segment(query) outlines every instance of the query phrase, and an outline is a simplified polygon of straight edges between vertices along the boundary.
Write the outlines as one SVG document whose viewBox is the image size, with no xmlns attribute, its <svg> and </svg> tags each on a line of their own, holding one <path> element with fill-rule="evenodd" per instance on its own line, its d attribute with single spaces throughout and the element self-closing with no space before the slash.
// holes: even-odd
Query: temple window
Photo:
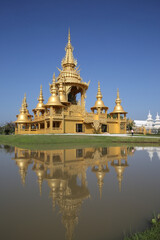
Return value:
<svg viewBox="0 0 160 240">
<path fill-rule="evenodd" d="M 53 121 L 53 128 L 59 128 L 60 126 L 60 122 L 58 121 Z"/>
<path fill-rule="evenodd" d="M 103 132 L 107 132 L 107 125 L 102 124 L 101 131 Z"/>
<path fill-rule="evenodd" d="M 120 119 L 124 119 L 124 114 L 120 114 Z"/>
<path fill-rule="evenodd" d="M 107 155 L 107 148 L 102 148 L 102 153 L 103 157 L 105 155 Z"/>
<path fill-rule="evenodd" d="M 62 112 L 62 110 L 63 109 L 59 108 L 55 110 L 56 115 L 57 114 L 61 114 Z"/>
<path fill-rule="evenodd" d="M 50 126 L 50 122 L 48 120 L 47 124 L 47 128 L 51 127 Z"/>
<path fill-rule="evenodd" d="M 44 160 L 44 152 L 40 152 L 40 159 Z"/>
<path fill-rule="evenodd" d="M 41 123 L 40 125 L 40 129 L 44 129 L 44 123 Z"/>
<path fill-rule="evenodd" d="M 84 157 L 83 156 L 83 150 L 81 149 L 76 149 L 76 158 Z"/>
<path fill-rule="evenodd" d="M 76 124 L 76 132 L 83 132 L 83 125 L 81 124 Z"/>
<path fill-rule="evenodd" d="M 114 113 L 116 114 L 113 114 L 113 119 L 117 119 L 118 118 L 118 114 Z"/>
<path fill-rule="evenodd" d="M 57 162 L 61 162 L 61 159 L 59 155 L 53 155 L 52 158 L 53 163 Z"/>
</svg>

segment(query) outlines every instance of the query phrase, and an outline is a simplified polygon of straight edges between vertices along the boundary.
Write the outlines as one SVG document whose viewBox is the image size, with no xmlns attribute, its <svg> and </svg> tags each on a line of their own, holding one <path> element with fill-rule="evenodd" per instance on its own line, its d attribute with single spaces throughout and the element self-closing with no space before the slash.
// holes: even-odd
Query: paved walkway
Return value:
<svg viewBox="0 0 160 240">
<path fill-rule="evenodd" d="M 102 134 L 89 134 L 77 133 L 73 134 L 75 133 L 66 133 L 62 134 L 53 134 L 56 135 L 64 135 L 79 136 L 96 136 L 94 137 L 98 136 L 105 137 L 103 136 L 110 137 L 134 137 L 132 138 L 137 137 L 142 138 L 140 137 L 149 138 L 160 138 L 159 136 L 148 136 L 140 135 L 142 136 L 133 135 L 133 136 L 130 134 L 108 134 L 110 133 Z"/>
<path fill-rule="evenodd" d="M 128 137 L 135 138 L 133 137 L 140 138 L 160 138 L 159 136 L 151 136 L 139 135 L 141 136 L 133 135 L 133 136 L 130 134 L 108 134 L 110 133 L 102 134 L 92 134 L 76 133 L 62 133 L 60 134 L 22 134 L 25 135 L 37 135 L 35 136 L 40 135 L 52 135 L 63 136 L 61 135 L 68 136 L 66 135 L 75 136 L 92 136 L 97 137 L 95 136 L 106 137 L 104 136 L 109 137 Z"/>
</svg>

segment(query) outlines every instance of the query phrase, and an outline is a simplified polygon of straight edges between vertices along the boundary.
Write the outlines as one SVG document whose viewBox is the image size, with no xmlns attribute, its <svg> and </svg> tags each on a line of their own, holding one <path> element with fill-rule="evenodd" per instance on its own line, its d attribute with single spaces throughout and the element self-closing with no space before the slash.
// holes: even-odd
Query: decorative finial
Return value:
<svg viewBox="0 0 160 240">
<path fill-rule="evenodd" d="M 40 94 L 38 100 L 40 103 L 43 103 L 44 99 L 43 97 L 42 84 L 40 87 Z"/>
<path fill-rule="evenodd" d="M 20 171 L 21 180 L 23 185 L 24 186 L 25 186 L 25 182 L 26 174 L 25 170 L 22 168 L 21 167 L 19 171 Z"/>
<path fill-rule="evenodd" d="M 42 85 L 40 85 L 40 96 L 41 98 L 43 94 L 42 91 Z"/>
<path fill-rule="evenodd" d="M 22 103 L 22 110 L 26 111 L 28 106 L 26 98 L 26 94 L 25 92 L 24 97 Z"/>
<path fill-rule="evenodd" d="M 53 79 L 52 80 L 54 84 L 56 82 L 55 73 L 53 73 Z"/>
<path fill-rule="evenodd" d="M 117 87 L 117 99 L 119 99 L 119 89 Z"/>
<path fill-rule="evenodd" d="M 119 106 L 120 106 L 121 102 L 121 100 L 119 96 L 119 89 L 117 87 L 117 97 L 115 101 L 116 105 Z"/>
<path fill-rule="evenodd" d="M 56 96 L 57 94 L 56 84 L 56 80 L 55 73 L 53 75 L 52 84 L 50 86 L 50 91 L 52 95 Z"/>
<path fill-rule="evenodd" d="M 98 88 L 100 91 L 100 82 L 98 80 Z"/>
<path fill-rule="evenodd" d="M 120 178 L 118 181 L 119 188 L 119 192 L 123 191 L 122 190 L 122 180 Z"/>
<path fill-rule="evenodd" d="M 42 184 L 43 180 L 40 176 L 38 179 L 39 188 L 40 196 L 42 195 Z"/>
<path fill-rule="evenodd" d="M 99 179 L 101 180 L 98 180 L 98 185 L 99 189 L 100 199 L 102 199 L 102 194 L 103 184 L 103 180 Z"/>
<path fill-rule="evenodd" d="M 69 44 L 71 40 L 70 35 L 70 27 L 68 30 L 68 42 Z"/>
<path fill-rule="evenodd" d="M 102 99 L 102 95 L 100 87 L 100 82 L 98 80 L 98 86 L 97 97 L 96 95 L 97 99 L 101 100 L 99 99 Z"/>
</svg>

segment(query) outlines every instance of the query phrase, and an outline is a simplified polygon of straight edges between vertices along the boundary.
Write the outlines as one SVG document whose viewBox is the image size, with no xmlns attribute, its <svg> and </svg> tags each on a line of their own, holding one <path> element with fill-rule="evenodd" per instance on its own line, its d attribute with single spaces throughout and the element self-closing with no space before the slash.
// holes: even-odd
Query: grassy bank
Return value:
<svg viewBox="0 0 160 240">
<path fill-rule="evenodd" d="M 116 137 L 102 136 L 98 136 L 68 135 L 7 135 L 0 135 L 0 144 L 4 144 L 9 145 L 25 148 L 34 149 L 43 149 L 64 148 L 89 147 L 93 146 L 112 146 L 123 145 L 142 146 L 143 144 L 146 146 L 151 146 L 153 145 L 160 146 L 160 138 L 155 138 L 137 137 L 131 138 L 133 137 Z"/>
<path fill-rule="evenodd" d="M 160 240 L 160 224 L 159 220 L 155 219 L 151 219 L 155 221 L 156 222 L 152 223 L 152 226 L 143 232 L 142 233 L 138 233 L 134 234 L 129 237 L 125 237 L 124 240 Z"/>
</svg>

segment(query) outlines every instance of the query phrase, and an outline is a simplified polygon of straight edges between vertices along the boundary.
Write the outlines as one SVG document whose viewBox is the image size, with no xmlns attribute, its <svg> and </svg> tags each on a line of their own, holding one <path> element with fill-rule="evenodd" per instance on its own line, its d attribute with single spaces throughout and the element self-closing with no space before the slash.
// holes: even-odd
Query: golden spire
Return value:
<svg viewBox="0 0 160 240">
<path fill-rule="evenodd" d="M 42 88 L 42 84 L 40 87 L 40 94 L 38 100 L 40 103 L 43 103 L 44 100 L 43 95 Z"/>
<path fill-rule="evenodd" d="M 53 75 L 52 84 L 50 84 L 50 93 L 52 94 L 49 98 L 47 103 L 46 106 L 59 106 L 63 107 L 63 105 L 60 101 L 59 96 L 57 94 L 56 82 L 55 73 Z"/>
<path fill-rule="evenodd" d="M 25 184 L 26 174 L 27 174 L 25 169 L 21 168 L 19 170 L 22 182 L 23 186 L 25 186 Z"/>
<path fill-rule="evenodd" d="M 91 110 L 98 109 L 96 108 L 106 109 L 107 111 L 108 107 L 105 106 L 103 101 L 102 100 L 102 96 L 103 98 L 100 87 L 100 82 L 98 82 L 98 87 L 97 96 L 96 94 L 97 101 L 95 103 L 94 107 L 91 108 Z"/>
<path fill-rule="evenodd" d="M 111 113 L 128 113 L 126 112 L 125 112 L 122 106 L 121 105 L 121 100 L 119 96 L 119 89 L 117 89 L 117 97 L 115 101 L 116 105 L 114 108 L 113 112 Z"/>
<path fill-rule="evenodd" d="M 104 183 L 102 178 L 100 177 L 98 180 L 98 184 L 100 196 L 100 199 L 102 199 L 102 193 L 103 185 Z"/>
<path fill-rule="evenodd" d="M 66 98 L 66 95 L 63 84 L 62 79 L 60 80 L 59 89 L 59 93 L 60 101 L 63 103 L 69 103 Z"/>
<path fill-rule="evenodd" d="M 24 95 L 23 104 L 24 110 L 26 110 L 28 112 L 27 106 L 28 108 L 28 106 L 26 98 L 26 92 Z"/>
<path fill-rule="evenodd" d="M 97 100 L 101 100 L 103 96 L 102 95 L 100 87 L 100 82 L 98 80 L 98 86 L 97 97 L 96 95 Z"/>
<path fill-rule="evenodd" d="M 57 93 L 56 88 L 56 83 L 55 85 L 56 81 L 55 74 L 54 72 L 52 80 L 52 84 L 50 86 L 50 91 L 52 95 L 56 95 L 56 91 Z"/>
<path fill-rule="evenodd" d="M 121 104 L 121 100 L 119 96 L 119 89 L 117 89 L 117 97 L 115 102 L 118 106 L 119 105 Z"/>
<path fill-rule="evenodd" d="M 71 41 L 70 34 L 70 27 L 68 30 L 68 44 L 70 44 L 70 39 Z"/>
<path fill-rule="evenodd" d="M 103 180 L 105 176 L 106 172 L 106 169 L 107 169 L 108 172 L 108 169 L 107 168 L 105 169 L 104 168 L 102 165 L 99 165 L 97 169 L 95 166 L 92 168 L 92 172 L 95 172 L 98 182 L 97 183 L 99 188 L 100 198 L 101 200 L 102 196 L 102 192 L 104 181 Z"/>
<path fill-rule="evenodd" d="M 77 61 L 74 59 L 73 54 L 73 48 L 71 44 L 70 29 L 68 31 L 68 42 L 65 48 L 66 54 L 62 61 L 62 67 L 64 68 L 69 66 L 70 67 L 75 68 L 76 64 L 77 66 Z"/>
<path fill-rule="evenodd" d="M 22 183 L 24 185 L 25 185 L 25 181 L 28 167 L 29 163 L 29 160 L 27 159 L 21 158 L 19 159 L 20 158 L 16 159 L 16 164 L 19 168 L 19 172 L 21 177 Z"/>
<path fill-rule="evenodd" d="M 16 115 L 17 119 L 16 122 L 28 122 L 26 123 L 30 122 L 30 119 L 31 115 L 29 113 L 28 108 L 27 110 L 28 105 L 26 99 L 26 95 L 25 93 L 23 100 L 22 99 L 22 104 L 20 110 L 19 109 L 20 113 L 19 115 Z"/>
<path fill-rule="evenodd" d="M 37 98 L 38 102 L 38 103 L 35 109 L 32 110 L 35 111 L 39 109 L 40 110 L 44 110 L 45 109 L 44 105 L 43 101 L 44 103 L 43 93 L 42 88 L 42 84 L 40 87 L 40 94 L 38 100 Z"/>
<path fill-rule="evenodd" d="M 119 187 L 119 192 L 121 192 L 122 186 L 123 174 L 125 170 L 125 169 L 128 165 L 127 162 L 123 163 L 121 161 L 123 160 L 119 159 L 118 162 L 119 163 L 114 163 L 113 161 L 112 166 L 114 167 L 117 174 L 117 176 Z"/>
<path fill-rule="evenodd" d="M 42 186 L 43 178 L 40 176 L 38 176 L 38 182 L 39 186 L 40 196 L 42 195 Z"/>
<path fill-rule="evenodd" d="M 117 99 L 119 99 L 119 89 L 117 87 Z"/>
</svg>

